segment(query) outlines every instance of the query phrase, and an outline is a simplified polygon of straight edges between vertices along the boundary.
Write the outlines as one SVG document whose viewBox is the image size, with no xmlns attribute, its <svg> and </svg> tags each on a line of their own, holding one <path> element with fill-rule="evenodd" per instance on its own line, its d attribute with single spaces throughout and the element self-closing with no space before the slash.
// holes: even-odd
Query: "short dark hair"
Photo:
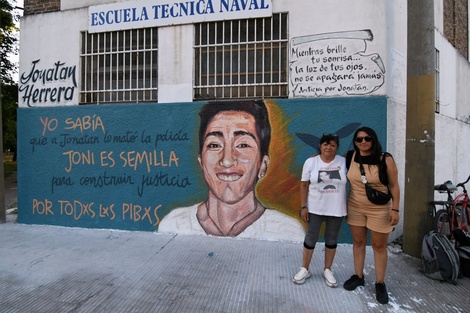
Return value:
<svg viewBox="0 0 470 313">
<path fill-rule="evenodd" d="M 245 112 L 253 116 L 255 120 L 257 134 L 260 141 L 260 149 L 261 155 L 268 155 L 269 148 L 271 137 L 271 128 L 267 109 L 263 100 L 244 100 L 240 101 L 215 101 L 205 104 L 199 112 L 200 119 L 199 136 L 199 154 L 202 153 L 204 142 L 204 136 L 208 125 L 214 116 L 221 112 L 228 111 L 241 112 Z"/>
<path fill-rule="evenodd" d="M 334 141 L 339 148 L 339 139 L 337 135 L 331 134 L 323 134 L 320 140 L 319 145 L 321 146 L 324 142 L 329 143 L 330 141 Z"/>
</svg>

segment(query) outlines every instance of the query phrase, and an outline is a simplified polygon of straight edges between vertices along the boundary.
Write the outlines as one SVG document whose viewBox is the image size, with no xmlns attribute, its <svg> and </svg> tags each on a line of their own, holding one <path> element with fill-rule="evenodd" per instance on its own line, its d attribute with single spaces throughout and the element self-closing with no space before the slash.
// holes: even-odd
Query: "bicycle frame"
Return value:
<svg viewBox="0 0 470 313">
<path fill-rule="evenodd" d="M 430 202 L 431 208 L 431 215 L 433 215 L 433 229 L 446 236 L 450 239 L 452 237 L 453 227 L 453 223 L 451 223 L 451 216 L 455 216 L 452 214 L 454 203 L 453 192 L 458 189 L 449 181 L 448 181 L 443 184 L 434 186 L 434 190 L 440 193 L 447 193 L 447 200 L 435 200 Z M 442 209 L 438 209 L 437 206 L 442 206 Z"/>
<path fill-rule="evenodd" d="M 449 206 L 452 206 L 454 203 L 453 193 L 457 190 L 457 187 L 453 185 L 451 181 L 447 181 L 443 183 L 444 184 L 434 186 L 434 190 L 439 192 L 440 193 L 447 193 L 447 200 L 435 200 L 430 202 L 431 207 L 430 209 L 430 213 L 434 218 L 440 210 L 449 210 Z M 436 206 L 443 206 L 443 208 L 438 210 Z"/>
<path fill-rule="evenodd" d="M 433 188 L 440 193 L 447 192 L 447 201 L 433 201 L 429 204 L 433 205 L 434 211 L 433 228 L 442 234 L 452 239 L 453 235 L 453 231 L 457 228 L 468 231 L 470 227 L 470 213 L 467 211 L 470 210 L 468 193 L 464 185 L 470 180 L 470 175 L 466 181 L 455 186 L 449 181 L 448 181 L 441 185 L 437 185 Z M 464 191 L 454 198 L 452 196 L 453 192 L 457 190 L 460 186 Z M 436 205 L 442 205 L 444 210 L 436 210 Z"/>
<path fill-rule="evenodd" d="M 465 231 L 469 231 L 470 219 L 470 215 L 468 211 L 469 209 L 469 198 L 468 193 L 465 187 L 465 185 L 470 179 L 470 175 L 464 183 L 460 183 L 456 186 L 458 187 L 462 187 L 463 188 L 463 192 L 457 196 L 455 197 L 453 205 L 454 209 L 454 214 L 460 204 L 462 207 L 462 212 L 460 217 L 460 221 L 459 222 L 456 218 L 457 224 L 458 225 L 453 225 Z"/>
</svg>

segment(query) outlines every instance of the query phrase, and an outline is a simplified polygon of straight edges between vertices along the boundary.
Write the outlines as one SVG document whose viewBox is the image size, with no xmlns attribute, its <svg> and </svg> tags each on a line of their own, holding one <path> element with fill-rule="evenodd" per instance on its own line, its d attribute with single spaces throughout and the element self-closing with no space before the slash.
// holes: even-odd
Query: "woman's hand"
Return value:
<svg viewBox="0 0 470 313">
<path fill-rule="evenodd" d="M 399 212 L 398 212 L 394 210 L 390 210 L 390 225 L 392 226 L 396 226 L 398 224 L 399 220 Z"/>
<path fill-rule="evenodd" d="M 302 208 L 299 213 L 300 218 L 305 222 L 308 222 L 309 218 L 309 213 L 307 208 Z"/>
</svg>

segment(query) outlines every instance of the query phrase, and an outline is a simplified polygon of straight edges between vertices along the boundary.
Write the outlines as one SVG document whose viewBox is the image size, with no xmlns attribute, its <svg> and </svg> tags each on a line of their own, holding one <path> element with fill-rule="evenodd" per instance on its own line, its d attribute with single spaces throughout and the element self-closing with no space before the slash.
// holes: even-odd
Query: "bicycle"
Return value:
<svg viewBox="0 0 470 313">
<path fill-rule="evenodd" d="M 450 239 L 453 239 L 453 233 L 456 228 L 459 228 L 467 232 L 470 228 L 470 200 L 465 185 L 470 181 L 470 175 L 465 181 L 454 186 L 450 180 L 442 184 L 434 186 L 434 190 L 440 193 L 447 193 L 447 201 L 431 201 L 434 215 L 433 222 L 433 229 L 446 236 Z M 453 194 L 460 186 L 463 190 L 463 192 L 454 198 Z M 436 206 L 441 206 L 444 208 L 436 211 Z"/>
</svg>

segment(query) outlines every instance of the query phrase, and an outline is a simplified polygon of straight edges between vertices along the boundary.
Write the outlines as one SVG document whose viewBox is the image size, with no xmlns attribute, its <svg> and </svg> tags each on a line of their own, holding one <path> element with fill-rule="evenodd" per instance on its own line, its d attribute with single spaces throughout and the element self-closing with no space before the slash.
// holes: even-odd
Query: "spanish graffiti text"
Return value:
<svg viewBox="0 0 470 313">
<path fill-rule="evenodd" d="M 37 121 L 37 135 L 29 139 L 31 157 L 45 152 L 56 151 L 57 159 L 52 173 L 46 173 L 49 186 L 47 193 L 52 197 L 47 199 L 36 196 L 31 204 L 32 214 L 44 216 L 60 216 L 74 220 L 95 219 L 103 219 L 149 223 L 154 227 L 161 221 L 156 211 L 164 206 L 160 201 L 144 204 L 149 198 L 148 194 L 158 191 L 165 193 L 170 189 L 185 189 L 193 184 L 187 174 L 179 171 L 181 159 L 176 144 L 190 140 L 188 133 L 182 128 L 166 128 L 155 130 L 144 128 L 138 130 L 112 127 L 108 129 L 105 118 L 97 114 L 72 117 L 38 116 Z M 77 195 L 66 196 L 77 190 L 86 190 L 95 193 L 116 191 L 127 195 L 124 202 L 121 196 L 118 201 L 106 203 L 101 196 L 91 197 L 93 201 L 80 199 Z"/>
<path fill-rule="evenodd" d="M 372 93 L 383 85 L 385 69 L 379 54 L 366 55 L 367 46 L 366 41 L 373 40 L 372 33 L 368 30 L 360 31 L 314 35 L 294 38 L 291 43 L 291 57 L 290 74 L 291 92 L 294 97 L 313 97 L 351 95 L 362 95 Z"/>
<path fill-rule="evenodd" d="M 65 62 L 58 61 L 48 68 L 39 68 L 40 59 L 37 60 L 33 61 L 29 70 L 22 73 L 20 77 L 19 88 L 20 97 L 23 102 L 30 107 L 37 106 L 42 103 L 47 104 L 58 102 L 69 102 L 73 100 L 77 86 L 76 73 L 76 66 L 66 66 Z"/>
</svg>

